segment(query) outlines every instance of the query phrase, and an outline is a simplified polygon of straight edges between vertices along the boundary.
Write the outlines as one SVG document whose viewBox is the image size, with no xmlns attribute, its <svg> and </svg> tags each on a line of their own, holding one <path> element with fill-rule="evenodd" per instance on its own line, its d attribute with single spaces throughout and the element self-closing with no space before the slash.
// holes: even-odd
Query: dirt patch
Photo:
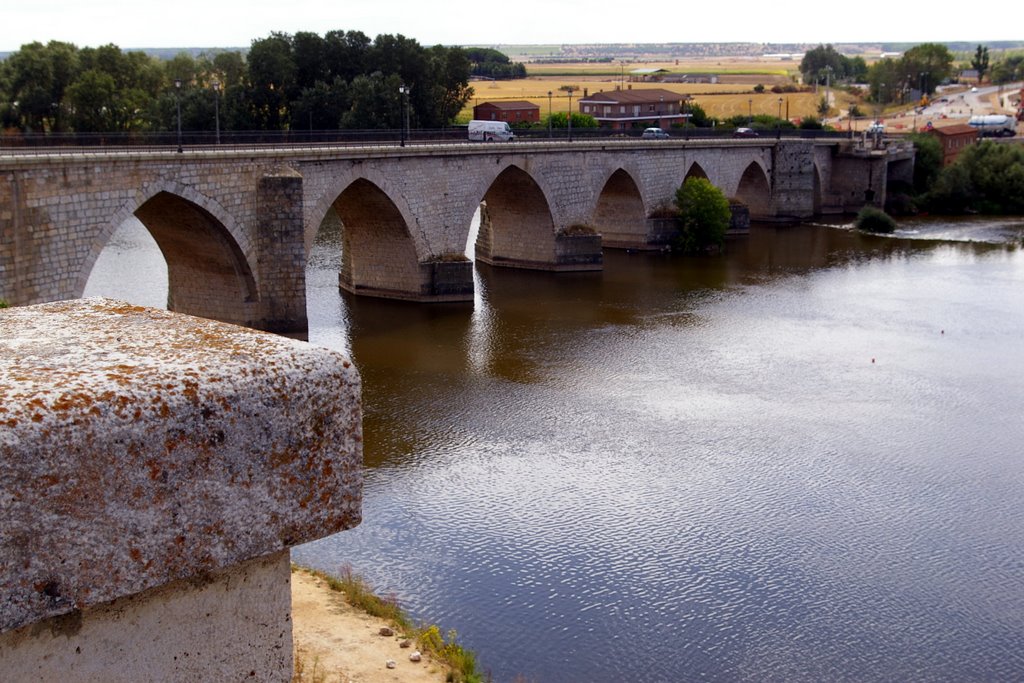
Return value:
<svg viewBox="0 0 1024 683">
<path fill-rule="evenodd" d="M 292 681 L 306 683 L 444 683 L 448 669 L 424 655 L 421 662 L 410 661 L 410 654 L 416 649 L 416 645 L 406 648 L 400 646 L 405 636 L 397 632 L 391 636 L 380 636 L 380 629 L 390 625 L 350 606 L 341 593 L 333 590 L 322 580 L 301 569 L 293 569 L 291 579 L 293 630 L 293 644 L 298 671 Z M 395 663 L 395 669 L 387 668 L 388 659 Z"/>
</svg>

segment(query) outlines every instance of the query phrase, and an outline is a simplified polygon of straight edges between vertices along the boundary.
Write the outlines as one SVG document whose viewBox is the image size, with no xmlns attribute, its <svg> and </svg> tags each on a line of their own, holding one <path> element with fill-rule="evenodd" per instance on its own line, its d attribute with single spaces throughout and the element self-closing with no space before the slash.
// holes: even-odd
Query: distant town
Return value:
<svg viewBox="0 0 1024 683">
<path fill-rule="evenodd" d="M 782 59 L 798 59 L 807 51 L 820 43 L 761 43 L 729 42 L 725 43 L 619 43 L 597 44 L 466 44 L 461 47 L 485 47 L 501 51 L 515 61 L 533 62 L 542 61 L 660 61 L 668 59 L 704 57 L 776 57 Z M 877 56 L 902 52 L 918 44 L 913 42 L 868 42 L 832 43 L 833 47 L 842 54 L 851 55 Z M 153 48 L 142 47 L 122 48 L 128 51 L 140 51 L 161 59 L 170 59 L 184 52 L 195 56 L 223 51 L 246 51 L 248 46 L 216 46 L 208 47 Z M 998 52 L 1024 49 L 1024 40 L 1018 41 L 960 41 L 940 43 L 955 53 L 972 51 L 979 42 L 988 46 L 992 52 Z M 0 52 L 0 59 L 6 58 L 11 52 Z"/>
</svg>

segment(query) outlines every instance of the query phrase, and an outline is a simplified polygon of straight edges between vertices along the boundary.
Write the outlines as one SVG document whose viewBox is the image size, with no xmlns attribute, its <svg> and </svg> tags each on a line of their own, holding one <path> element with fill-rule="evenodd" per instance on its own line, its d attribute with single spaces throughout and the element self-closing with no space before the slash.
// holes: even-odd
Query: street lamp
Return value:
<svg viewBox="0 0 1024 683">
<path fill-rule="evenodd" d="M 780 97 L 778 100 L 778 105 L 777 128 L 777 139 L 781 139 L 781 130 L 782 112 L 782 108 L 783 98 Z"/>
<path fill-rule="evenodd" d="M 181 118 L 180 99 L 180 91 L 182 84 L 181 79 L 175 79 L 174 83 L 175 85 L 177 120 L 177 152 L 181 154 L 183 150 L 182 145 Z"/>
<path fill-rule="evenodd" d="M 549 108 L 548 127 L 549 139 L 552 138 L 552 97 L 553 93 L 549 90 L 547 94 L 549 99 Z"/>
<path fill-rule="evenodd" d="M 400 125 L 400 146 L 405 146 L 406 132 L 406 114 L 409 88 L 403 84 L 399 86 L 399 92 L 402 102 L 401 100 Z"/>
<path fill-rule="evenodd" d="M 752 98 L 748 98 L 748 127 L 752 127 Z"/>
<path fill-rule="evenodd" d="M 571 142 L 572 140 L 572 130 L 571 126 L 572 118 L 572 103 L 571 105 L 572 94 L 574 89 L 571 87 L 567 87 L 568 96 L 569 100 L 568 115 L 567 119 L 568 123 L 568 141 Z"/>
<path fill-rule="evenodd" d="M 219 110 L 219 96 L 221 84 L 218 80 L 214 80 L 211 84 L 213 90 L 215 94 L 215 140 L 216 144 L 220 144 Z"/>
</svg>

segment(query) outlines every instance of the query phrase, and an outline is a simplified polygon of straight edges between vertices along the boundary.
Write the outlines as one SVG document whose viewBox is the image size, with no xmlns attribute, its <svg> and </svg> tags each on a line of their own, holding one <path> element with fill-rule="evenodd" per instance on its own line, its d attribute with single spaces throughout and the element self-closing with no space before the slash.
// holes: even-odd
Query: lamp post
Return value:
<svg viewBox="0 0 1024 683">
<path fill-rule="evenodd" d="M 399 86 L 399 92 L 401 100 L 400 121 L 400 146 L 404 147 L 405 145 L 406 127 L 405 116 L 408 88 L 403 84 Z"/>
<path fill-rule="evenodd" d="M 782 108 L 783 98 L 780 97 L 778 100 L 778 105 L 777 128 L 777 139 L 781 139 L 781 128 L 782 112 Z"/>
<path fill-rule="evenodd" d="M 572 129 L 571 125 L 572 121 L 572 103 L 571 105 L 572 94 L 574 89 L 572 87 L 568 87 L 567 89 L 569 101 L 568 114 L 567 118 L 568 130 L 568 141 L 571 142 L 572 140 Z"/>
<path fill-rule="evenodd" d="M 177 152 L 181 154 L 183 150 L 182 145 L 181 118 L 180 99 L 180 91 L 182 84 L 181 79 L 175 79 L 174 83 L 175 85 L 177 130 Z"/>
<path fill-rule="evenodd" d="M 658 122 L 659 128 L 664 128 L 663 122 L 664 100 L 664 96 L 659 96 Z"/>
<path fill-rule="evenodd" d="M 549 99 L 549 106 L 548 129 L 548 135 L 549 139 L 552 138 L 552 97 L 553 93 L 549 90 L 547 94 Z"/>
<path fill-rule="evenodd" d="M 752 98 L 748 98 L 748 127 L 752 127 Z"/>
<path fill-rule="evenodd" d="M 219 110 L 219 95 L 221 84 L 218 80 L 214 80 L 211 84 L 213 90 L 215 94 L 215 140 L 216 144 L 220 144 Z"/>
</svg>

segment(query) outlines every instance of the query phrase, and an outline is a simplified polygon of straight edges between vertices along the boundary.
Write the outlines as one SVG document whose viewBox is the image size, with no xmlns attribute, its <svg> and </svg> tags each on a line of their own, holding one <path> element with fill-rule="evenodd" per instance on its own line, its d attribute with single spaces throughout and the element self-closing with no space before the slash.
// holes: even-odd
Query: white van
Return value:
<svg viewBox="0 0 1024 683">
<path fill-rule="evenodd" d="M 468 139 L 471 141 L 482 141 L 486 142 L 497 141 L 514 141 L 515 136 L 507 122 L 482 120 L 471 120 L 468 126 Z"/>
</svg>

